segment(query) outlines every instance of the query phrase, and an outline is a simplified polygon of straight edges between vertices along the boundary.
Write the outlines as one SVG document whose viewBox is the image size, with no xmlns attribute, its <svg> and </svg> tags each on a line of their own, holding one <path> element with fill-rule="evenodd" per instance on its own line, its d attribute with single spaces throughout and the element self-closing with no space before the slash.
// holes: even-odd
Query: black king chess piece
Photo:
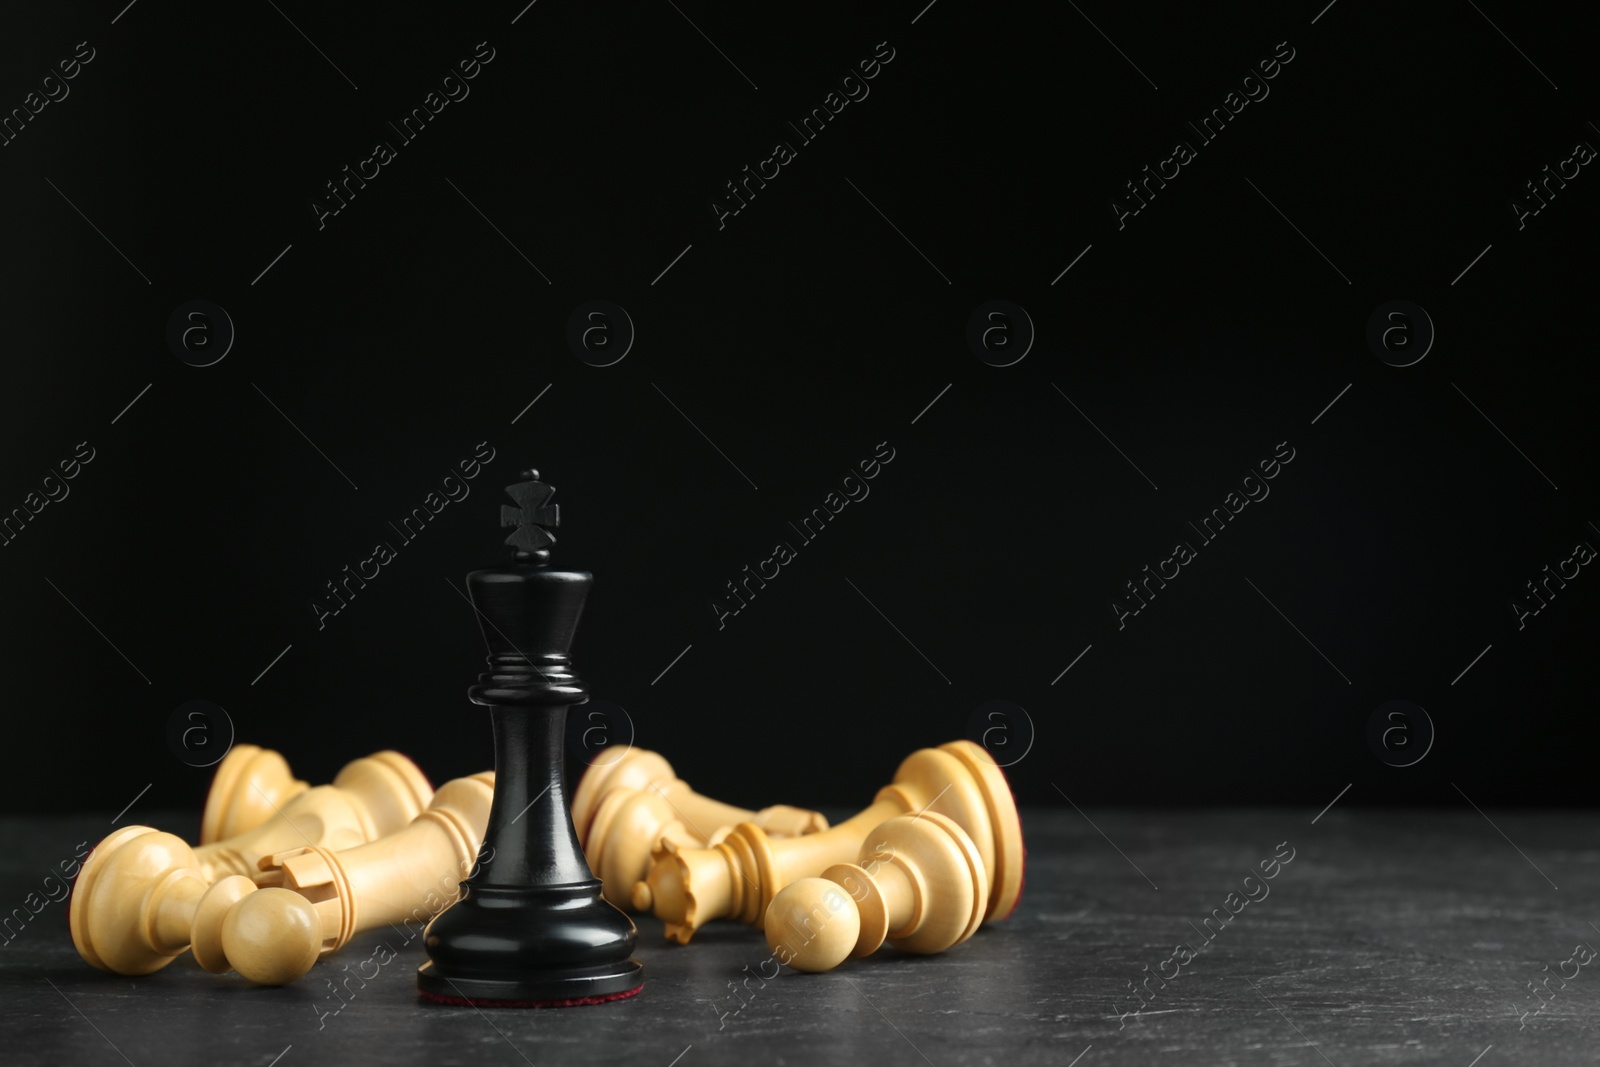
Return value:
<svg viewBox="0 0 1600 1067">
<path fill-rule="evenodd" d="M 552 568 L 548 562 L 559 507 L 548 503 L 555 489 L 539 481 L 538 471 L 524 470 L 521 482 L 506 489 L 518 507 L 502 507 L 501 526 L 516 526 L 506 543 L 517 549 L 508 566 L 474 571 L 466 579 L 489 652 L 489 669 L 468 692 L 472 702 L 489 707 L 494 730 L 496 781 L 493 803 L 478 867 L 461 886 L 462 898 L 431 921 L 424 936 L 428 961 L 418 970 L 418 988 L 425 997 L 448 1002 L 506 1006 L 562 1006 L 620 999 L 642 990 L 642 966 L 630 957 L 638 935 L 631 919 L 601 897 L 602 884 L 589 869 L 572 824 L 564 779 L 563 751 L 567 708 L 588 700 L 587 688 L 572 671 L 568 653 L 594 576 L 588 572 Z"/>
</svg>

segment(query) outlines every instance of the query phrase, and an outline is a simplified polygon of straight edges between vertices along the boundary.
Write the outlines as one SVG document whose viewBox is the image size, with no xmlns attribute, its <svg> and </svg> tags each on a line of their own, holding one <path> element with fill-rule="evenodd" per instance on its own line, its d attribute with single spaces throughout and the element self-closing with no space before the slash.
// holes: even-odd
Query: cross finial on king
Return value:
<svg viewBox="0 0 1600 1067">
<path fill-rule="evenodd" d="M 532 468 L 521 471 L 522 481 L 507 487 L 506 492 L 516 503 L 516 507 L 501 505 L 501 527 L 516 527 L 504 543 L 517 549 L 519 554 L 547 556 L 549 547 L 556 539 L 551 530 L 559 525 L 559 505 L 549 503 L 555 488 L 540 481 L 538 471 Z"/>
</svg>

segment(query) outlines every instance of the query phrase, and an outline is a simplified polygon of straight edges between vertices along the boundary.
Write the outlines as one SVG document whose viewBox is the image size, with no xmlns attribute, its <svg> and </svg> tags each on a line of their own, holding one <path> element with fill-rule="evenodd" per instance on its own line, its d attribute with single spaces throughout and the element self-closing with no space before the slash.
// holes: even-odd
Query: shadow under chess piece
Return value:
<svg viewBox="0 0 1600 1067">
<path fill-rule="evenodd" d="M 250 744 L 235 744 L 218 765 L 204 806 L 199 841 L 204 846 L 253 830 L 279 813 L 289 802 L 310 788 L 307 783 L 294 777 L 286 760 L 279 752 Z M 432 785 L 414 763 L 398 752 L 384 751 L 347 763 L 332 784 L 339 788 L 361 790 L 358 779 L 390 779 L 396 790 L 416 797 L 424 807 L 432 797 Z M 399 812 L 376 812 L 380 836 L 408 823 L 410 816 L 403 817 L 398 824 L 390 825 Z"/>
<path fill-rule="evenodd" d="M 530 469 L 507 491 L 518 507 L 502 507 L 501 524 L 517 527 L 506 541 L 517 550 L 506 566 L 471 572 L 466 580 L 489 652 L 489 669 L 468 692 L 472 702 L 489 707 L 495 743 L 496 785 L 485 843 L 487 856 L 462 886 L 462 898 L 430 923 L 424 944 L 429 960 L 418 971 L 418 989 L 426 998 L 452 1003 L 506 1006 L 568 1006 L 629 997 L 642 989 L 642 968 L 631 956 L 637 935 L 631 919 L 605 900 L 580 848 L 566 799 L 563 758 L 567 708 L 587 700 L 588 689 L 573 673 L 568 655 L 593 578 L 590 572 L 552 568 L 547 561 L 559 512 L 549 502 L 553 490 Z"/>
<path fill-rule="evenodd" d="M 930 811 L 892 818 L 872 832 L 856 863 L 829 866 L 820 876 L 797 879 L 777 894 L 764 915 L 765 934 L 777 960 L 803 972 L 825 972 L 850 958 L 874 954 L 885 941 L 905 953 L 935 954 L 969 939 L 982 924 L 990 893 L 989 879 L 976 845 L 952 819 Z"/>
<path fill-rule="evenodd" d="M 606 899 L 620 908 L 632 909 L 632 887 L 647 876 L 652 856 L 664 838 L 683 848 L 704 847 L 722 840 L 736 824 L 748 822 L 760 827 L 773 837 L 797 836 L 827 829 L 827 819 L 819 813 L 780 804 L 752 812 L 702 796 L 677 777 L 667 760 L 655 752 L 631 747 L 619 755 L 604 755 L 584 773 L 572 802 L 572 819 L 591 870 L 601 878 Z"/>
<path fill-rule="evenodd" d="M 1008 917 L 1019 899 L 1023 880 L 1024 846 L 1015 802 L 1002 772 L 986 750 L 963 739 L 913 753 L 900 766 L 892 783 L 880 790 L 873 804 L 848 820 L 822 832 L 776 841 L 755 825 L 741 824 L 711 848 L 684 848 L 667 839 L 655 857 L 646 880 L 635 885 L 632 901 L 639 910 L 650 910 L 665 923 L 668 939 L 687 944 L 697 929 L 714 918 L 732 918 L 747 924 L 761 923 L 775 895 L 796 879 L 817 876 L 832 865 L 851 862 L 875 829 L 897 815 L 933 811 L 950 817 L 973 841 L 991 881 L 985 905 L 985 921 Z"/>
<path fill-rule="evenodd" d="M 376 841 L 341 852 L 308 846 L 262 860 L 260 884 L 240 874 L 211 883 L 199 865 L 195 851 L 176 836 L 145 827 L 127 827 L 108 836 L 89 856 L 74 888 L 69 915 L 74 945 L 89 964 L 124 975 L 152 974 L 191 947 L 202 968 L 218 973 L 232 969 L 260 984 L 281 984 L 305 974 L 320 955 L 340 948 L 356 931 L 387 922 L 422 922 L 444 905 L 475 856 L 492 798 L 494 777 L 488 773 L 447 783 L 407 827 Z"/>
</svg>

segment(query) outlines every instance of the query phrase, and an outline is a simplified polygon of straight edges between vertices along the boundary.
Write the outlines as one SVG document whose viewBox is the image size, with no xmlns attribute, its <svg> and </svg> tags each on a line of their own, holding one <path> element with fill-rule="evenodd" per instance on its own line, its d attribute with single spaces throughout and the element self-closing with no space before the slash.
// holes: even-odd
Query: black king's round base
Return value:
<svg viewBox="0 0 1600 1067">
<path fill-rule="evenodd" d="M 545 888 L 467 886 L 467 895 L 430 924 L 425 943 L 430 960 L 418 970 L 418 990 L 432 999 L 496 1006 L 567 1006 L 616 999 L 638 992 L 643 982 L 642 966 L 630 956 L 637 937 L 631 919 L 600 897 L 601 882 L 595 881 Z"/>
<path fill-rule="evenodd" d="M 521 559 L 509 569 L 476 572 L 468 577 L 491 650 L 490 669 L 470 691 L 473 702 L 491 707 L 496 753 L 495 795 L 478 865 L 462 886 L 462 898 L 428 924 L 424 943 L 429 960 L 418 971 L 418 988 L 425 997 L 450 1002 L 507 1006 L 562 1006 L 620 999 L 641 990 L 642 966 L 630 957 L 638 934 L 630 918 L 601 897 L 602 884 L 588 868 L 571 821 L 562 772 L 566 707 L 587 700 L 586 689 L 572 673 L 565 653 L 592 577 L 584 572 L 552 570 Z M 504 634 L 515 634 L 532 654 L 519 653 Z"/>
</svg>

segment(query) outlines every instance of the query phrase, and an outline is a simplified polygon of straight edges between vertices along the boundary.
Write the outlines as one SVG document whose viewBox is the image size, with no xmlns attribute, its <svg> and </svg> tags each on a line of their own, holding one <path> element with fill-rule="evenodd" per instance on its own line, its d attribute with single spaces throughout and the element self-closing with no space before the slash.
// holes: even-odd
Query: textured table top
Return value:
<svg viewBox="0 0 1600 1067">
<path fill-rule="evenodd" d="M 910 957 L 887 950 L 823 976 L 777 975 L 760 932 L 731 924 L 705 929 L 689 947 L 665 945 L 658 921 L 642 917 L 638 954 L 649 975 L 643 995 L 614 1005 L 557 1010 L 480 1010 L 419 1004 L 412 974 L 423 954 L 392 930 L 365 933 L 293 987 L 264 990 L 202 972 L 186 957 L 141 980 L 98 973 L 76 957 L 51 870 L 111 829 L 103 819 L 0 820 L 0 900 L 6 911 L 44 906 L 0 948 L 2 1062 L 13 1064 L 493 1064 L 616 1063 L 688 1067 L 711 1063 L 976 1065 L 983 1064 L 1417 1064 L 1592 1063 L 1600 1049 L 1600 970 L 1584 946 L 1600 944 L 1600 821 L 1592 814 L 1335 808 L 1318 818 L 1301 810 L 1125 811 L 1025 811 L 1029 872 L 1019 913 L 942 956 Z M 371 978 L 337 1000 L 329 981 L 360 971 Z M 151 814 L 153 824 L 185 830 L 194 816 Z M 399 954 L 387 966 L 363 965 L 384 942 Z M 1277 876 L 1248 880 L 1264 860 Z"/>
</svg>

